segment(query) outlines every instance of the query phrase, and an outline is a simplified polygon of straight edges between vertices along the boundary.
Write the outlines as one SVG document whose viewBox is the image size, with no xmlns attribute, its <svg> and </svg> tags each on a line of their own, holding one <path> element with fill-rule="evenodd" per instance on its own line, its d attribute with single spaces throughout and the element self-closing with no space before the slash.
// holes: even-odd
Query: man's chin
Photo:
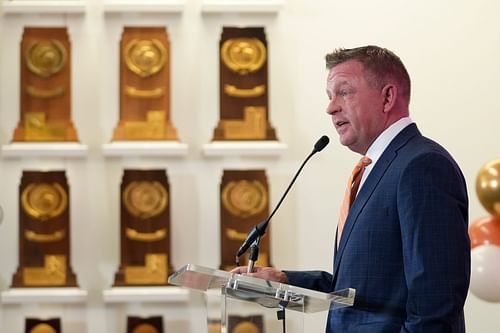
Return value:
<svg viewBox="0 0 500 333">
<path fill-rule="evenodd" d="M 353 144 L 352 140 L 349 140 L 347 137 L 343 136 L 339 136 L 339 141 L 341 145 L 349 147 L 349 146 Z"/>
<path fill-rule="evenodd" d="M 346 147 L 350 150 L 357 153 L 362 153 L 360 149 L 354 144 L 356 143 L 351 140 L 348 140 L 340 138 L 339 140 L 341 145 L 345 146 Z"/>
</svg>

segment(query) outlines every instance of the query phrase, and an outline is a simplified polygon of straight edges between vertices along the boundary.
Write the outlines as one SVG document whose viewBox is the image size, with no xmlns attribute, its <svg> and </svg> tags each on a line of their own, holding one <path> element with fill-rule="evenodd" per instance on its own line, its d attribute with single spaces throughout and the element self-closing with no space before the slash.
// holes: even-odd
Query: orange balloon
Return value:
<svg viewBox="0 0 500 333">
<path fill-rule="evenodd" d="M 477 246 L 490 244 L 500 246 L 500 218 L 493 216 L 488 216 L 475 220 L 469 227 L 469 235 L 471 243 L 471 249 Z"/>
</svg>

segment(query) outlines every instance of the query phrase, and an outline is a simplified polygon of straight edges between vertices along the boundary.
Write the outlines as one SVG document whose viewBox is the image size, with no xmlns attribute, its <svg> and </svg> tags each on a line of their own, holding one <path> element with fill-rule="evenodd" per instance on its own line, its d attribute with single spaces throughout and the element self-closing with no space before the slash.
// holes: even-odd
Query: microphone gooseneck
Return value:
<svg viewBox="0 0 500 333">
<path fill-rule="evenodd" d="M 243 243 L 238 250 L 236 254 L 236 260 L 238 263 L 238 258 L 245 253 L 250 246 L 255 242 L 260 240 L 260 239 L 265 233 L 268 225 L 270 221 L 282 203 L 305 165 L 313 155 L 322 150 L 328 145 L 329 141 L 328 136 L 324 135 L 316 142 L 312 151 L 303 162 L 285 191 L 278 203 L 273 210 L 269 216 L 266 220 L 256 225 L 248 234 L 246 239 Z M 249 260 L 249 273 L 253 267 L 254 260 Z"/>
</svg>

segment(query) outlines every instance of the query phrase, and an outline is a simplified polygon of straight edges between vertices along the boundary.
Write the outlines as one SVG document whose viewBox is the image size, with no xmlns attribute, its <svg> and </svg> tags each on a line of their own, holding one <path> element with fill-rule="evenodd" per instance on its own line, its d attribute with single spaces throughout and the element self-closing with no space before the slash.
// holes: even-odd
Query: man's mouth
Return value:
<svg viewBox="0 0 500 333">
<path fill-rule="evenodd" d="M 336 123 L 335 121 L 335 126 L 338 128 L 348 123 L 347 121 L 337 121 Z"/>
</svg>

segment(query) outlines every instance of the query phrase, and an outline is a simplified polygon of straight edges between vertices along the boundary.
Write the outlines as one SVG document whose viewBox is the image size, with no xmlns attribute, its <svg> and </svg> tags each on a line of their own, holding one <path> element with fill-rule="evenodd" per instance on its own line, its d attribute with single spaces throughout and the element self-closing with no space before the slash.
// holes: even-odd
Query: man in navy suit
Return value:
<svg viewBox="0 0 500 333">
<path fill-rule="evenodd" d="M 468 235 L 468 202 L 465 180 L 457 164 L 446 150 L 435 142 L 423 136 L 409 117 L 410 78 L 401 60 L 389 50 L 374 46 L 367 46 L 351 49 L 339 49 L 326 56 L 327 70 L 327 92 L 329 99 L 327 110 L 339 135 L 341 144 L 368 158 L 371 162 L 365 169 L 358 189 L 342 228 L 338 228 L 334 251 L 333 274 L 319 271 L 280 271 L 267 267 L 258 267 L 250 275 L 326 292 L 348 288 L 357 289 L 354 306 L 330 311 L 326 331 L 330 333 L 382 333 L 417 332 L 424 333 L 465 332 L 463 308 L 467 294 L 470 276 L 470 245 Z M 243 273 L 245 268 L 233 270 Z"/>
</svg>

